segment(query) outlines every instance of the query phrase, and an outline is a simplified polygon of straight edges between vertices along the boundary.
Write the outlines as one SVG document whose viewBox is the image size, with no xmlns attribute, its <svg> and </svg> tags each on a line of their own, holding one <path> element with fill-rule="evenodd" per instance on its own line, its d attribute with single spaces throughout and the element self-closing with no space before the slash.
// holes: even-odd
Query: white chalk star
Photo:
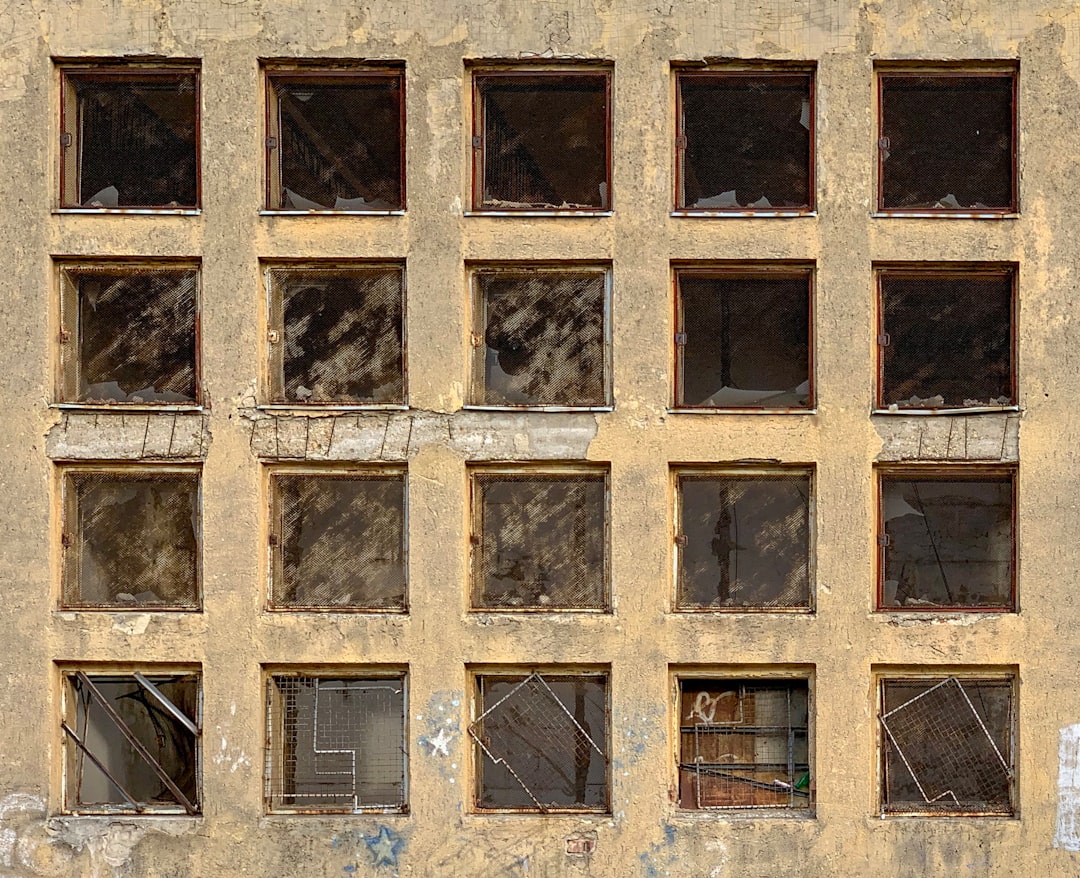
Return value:
<svg viewBox="0 0 1080 878">
<path fill-rule="evenodd" d="M 431 754 L 433 756 L 440 754 L 445 756 L 449 756 L 448 745 L 452 742 L 453 738 L 452 734 L 449 734 L 445 728 L 440 728 L 437 736 L 428 740 L 429 745 L 433 748 Z"/>
</svg>

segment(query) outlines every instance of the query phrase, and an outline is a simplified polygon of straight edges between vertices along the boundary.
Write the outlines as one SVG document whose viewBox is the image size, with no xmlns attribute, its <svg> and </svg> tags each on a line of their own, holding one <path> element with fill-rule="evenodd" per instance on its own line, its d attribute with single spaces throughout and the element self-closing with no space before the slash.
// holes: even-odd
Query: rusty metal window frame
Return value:
<svg viewBox="0 0 1080 878">
<path fill-rule="evenodd" d="M 951 415 L 1018 410 L 1018 267 L 1017 263 L 876 263 L 874 267 L 876 298 L 877 337 L 876 342 L 877 355 L 874 415 Z M 885 283 L 892 279 L 959 280 L 976 280 L 980 278 L 1009 279 L 1011 288 L 1010 299 L 1009 336 L 1010 403 L 1000 405 L 923 408 L 891 407 L 885 398 L 885 348 L 892 342 L 885 323 Z"/>
<path fill-rule="evenodd" d="M 875 138 L 875 215 L 885 217 L 938 217 L 995 219 L 1015 217 L 1019 212 L 1019 126 L 1018 95 L 1019 60 L 1003 60 L 999 61 L 937 61 L 933 62 L 879 61 L 874 64 L 876 105 Z M 978 209 L 926 208 L 889 208 L 884 205 L 884 163 L 888 140 L 883 130 L 884 120 L 884 91 L 886 79 L 921 78 L 970 78 L 975 77 L 1006 77 L 1012 80 L 1011 204 L 1006 207 Z"/>
<path fill-rule="evenodd" d="M 936 464 L 914 463 L 875 466 L 876 498 L 876 584 L 873 610 L 884 613 L 907 613 L 921 615 L 950 613 L 1019 613 L 1017 587 L 1018 565 L 1018 467 L 1014 464 Z M 943 605 L 937 606 L 892 606 L 885 603 L 886 552 L 892 541 L 885 529 L 884 482 L 912 480 L 949 482 L 956 481 L 978 481 L 1008 478 L 1011 484 L 1010 549 L 1010 579 L 1008 604 L 1000 606 Z"/>
<path fill-rule="evenodd" d="M 163 59 L 151 61 L 127 61 L 115 58 L 89 59 L 53 58 L 59 72 L 59 88 L 60 98 L 59 115 L 58 206 L 55 213 L 181 215 L 199 215 L 202 206 L 201 91 L 201 62 L 197 59 Z M 73 85 L 80 79 L 88 81 L 101 80 L 138 82 L 149 80 L 188 77 L 194 78 L 195 203 L 191 205 L 123 207 L 110 208 L 85 207 L 67 196 L 73 189 L 78 194 L 80 143 L 78 101 Z"/>
<path fill-rule="evenodd" d="M 159 815 L 168 814 L 200 816 L 203 793 L 202 775 L 203 771 L 203 690 L 201 669 L 196 666 L 150 666 L 80 665 L 61 667 L 60 711 L 61 797 L 63 813 L 77 815 Z M 167 715 L 192 736 L 195 757 L 194 774 L 195 796 L 187 797 L 175 781 L 102 695 L 94 681 L 110 683 L 129 680 L 147 708 Z M 133 796 L 96 755 L 84 735 L 79 736 L 77 715 L 82 701 L 81 692 L 98 702 L 110 724 L 127 743 L 138 762 L 149 768 L 176 799 L 176 804 L 148 803 Z M 87 760 L 125 800 L 124 804 L 102 803 L 80 804 L 76 798 Z M 180 681 L 193 678 L 197 696 L 197 710 L 194 718 L 188 716 L 161 692 L 159 686 L 164 681 Z M 89 710 L 89 699 L 84 709 Z"/>
<path fill-rule="evenodd" d="M 58 307 L 57 316 L 59 326 L 56 330 L 57 349 L 54 407 L 64 409 L 114 409 L 128 412 L 139 411 L 160 412 L 201 410 L 203 406 L 201 317 L 202 303 L 202 285 L 201 260 L 196 257 L 142 258 L 114 257 L 90 258 L 54 257 Z M 81 339 L 79 286 L 73 275 L 96 274 L 136 274 L 141 271 L 154 272 L 160 271 L 193 272 L 195 277 L 194 302 L 194 345 L 193 358 L 195 397 L 191 402 L 167 403 L 113 401 L 93 402 L 78 400 L 81 370 L 80 353 Z"/>
<path fill-rule="evenodd" d="M 338 465 L 316 466 L 297 464 L 276 464 L 264 466 L 265 493 L 269 515 L 266 542 L 266 611 L 276 613 L 310 613 L 402 615 L 409 613 L 409 495 L 408 470 L 405 464 Z M 275 585 L 283 580 L 283 522 L 283 512 L 278 485 L 282 477 L 295 477 L 321 479 L 400 479 L 402 495 L 402 565 L 405 579 L 401 607 L 381 607 L 338 605 L 281 605 L 275 601 Z"/>
</svg>

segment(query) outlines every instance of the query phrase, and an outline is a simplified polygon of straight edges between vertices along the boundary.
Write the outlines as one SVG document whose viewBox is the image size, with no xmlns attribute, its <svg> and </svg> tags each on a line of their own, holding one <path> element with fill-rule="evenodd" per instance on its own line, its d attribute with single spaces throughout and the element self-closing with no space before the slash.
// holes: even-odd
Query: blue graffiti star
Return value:
<svg viewBox="0 0 1080 878">
<path fill-rule="evenodd" d="M 365 836 L 364 840 L 373 858 L 375 868 L 386 864 L 396 869 L 398 854 L 404 846 L 404 839 L 384 826 L 380 827 L 379 834 L 369 837 Z"/>
</svg>

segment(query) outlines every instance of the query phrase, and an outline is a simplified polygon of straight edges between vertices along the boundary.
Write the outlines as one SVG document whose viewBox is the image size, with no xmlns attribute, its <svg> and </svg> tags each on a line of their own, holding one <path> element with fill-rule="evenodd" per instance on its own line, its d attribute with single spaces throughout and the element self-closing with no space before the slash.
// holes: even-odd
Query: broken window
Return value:
<svg viewBox="0 0 1080 878">
<path fill-rule="evenodd" d="M 176 264 L 99 264 L 61 264 L 60 269 L 61 301 L 61 398 L 64 402 L 98 404 L 185 405 L 199 400 L 197 334 L 198 265 Z"/>
<path fill-rule="evenodd" d="M 676 339 L 677 407 L 805 409 L 813 405 L 811 373 L 811 274 L 809 269 L 768 268 L 762 269 L 680 269 L 676 271 L 678 322 Z"/>
<path fill-rule="evenodd" d="M 689 809 L 752 808 L 808 809 L 813 804 L 809 754 L 808 689 L 807 680 L 775 680 L 683 679 L 679 681 L 680 710 L 679 767 L 679 807 Z"/>
<path fill-rule="evenodd" d="M 1014 561 L 1014 480 L 1012 470 L 981 469 L 963 474 L 954 468 L 944 472 L 889 471 L 881 474 L 880 509 L 883 578 L 878 609 L 929 610 L 952 609 L 979 610 L 1007 610 L 1013 607 Z"/>
<path fill-rule="evenodd" d="M 271 535 L 272 563 L 271 605 L 278 609 L 403 610 L 406 597 L 405 536 L 405 477 L 403 471 L 381 470 L 346 474 L 274 473 L 271 477 L 273 531 Z"/>
<path fill-rule="evenodd" d="M 68 470 L 64 476 L 63 590 L 62 605 L 69 608 L 148 609 L 197 609 L 199 604 L 199 473 L 195 470 Z"/>
<path fill-rule="evenodd" d="M 200 806 L 201 693 L 198 674 L 141 672 L 92 674 L 79 670 L 65 674 L 65 715 L 61 722 L 65 749 L 64 806 L 67 812 L 85 813 L 178 812 L 198 814 Z"/>
<path fill-rule="evenodd" d="M 878 406 L 905 409 L 947 409 L 1002 406 L 1015 404 L 1013 312 L 1015 272 L 1007 270 L 943 271 L 892 269 L 879 272 L 882 330 L 879 339 L 881 354 L 881 373 Z"/>
<path fill-rule="evenodd" d="M 1015 111 L 1016 69 L 989 71 L 889 71 L 880 75 L 879 210 L 951 211 L 955 212 L 1008 211 L 1016 210 L 1016 116 Z"/>
<path fill-rule="evenodd" d="M 485 268 L 474 271 L 476 303 L 473 342 L 473 404 L 520 407 L 552 406 L 569 407 L 602 407 L 610 404 L 610 385 L 608 360 L 607 273 L 605 269 L 532 267 L 528 268 Z"/>
<path fill-rule="evenodd" d="M 810 498 L 811 476 L 808 470 L 727 473 L 679 472 L 676 476 L 679 532 L 676 538 L 678 565 L 678 608 L 683 609 L 754 609 L 809 608 L 811 604 L 810 575 Z"/>
<path fill-rule="evenodd" d="M 1013 744 L 1014 713 L 1013 680 L 949 676 L 944 678 L 890 679 L 882 681 L 882 810 L 888 814 L 921 813 L 936 815 L 961 814 L 1011 815 L 1013 811 L 1014 767 Z"/>
<path fill-rule="evenodd" d="M 594 674 L 554 675 L 534 673 L 526 675 L 482 675 L 477 678 L 480 715 L 468 728 L 477 745 L 477 808 L 531 811 L 606 810 L 608 803 L 607 712 L 607 676 Z"/>
<path fill-rule="evenodd" d="M 606 606 L 607 582 L 607 474 L 583 472 L 558 474 L 540 473 L 479 472 L 473 475 L 473 537 L 474 607 L 488 609 L 601 609 Z"/>
<path fill-rule="evenodd" d="M 199 204 L 199 119 L 198 70 L 193 68 L 146 69 L 133 66 L 109 69 L 85 69 L 67 68 L 62 71 L 61 206 L 74 208 L 196 208 Z"/>
<path fill-rule="evenodd" d="M 322 677 L 276 673 L 268 679 L 266 790 L 268 811 L 306 811 L 350 813 L 368 810 L 403 811 L 406 805 L 405 784 L 405 677 L 401 675 L 382 677 Z"/>
<path fill-rule="evenodd" d="M 271 306 L 270 395 L 273 403 L 302 404 L 401 405 L 405 401 L 404 318 L 405 275 L 402 264 L 332 265 L 314 263 L 302 265 L 273 265 L 266 270 Z"/>
<path fill-rule="evenodd" d="M 813 140 L 813 73 L 808 70 L 743 70 L 726 72 L 682 72 L 678 74 L 678 209 L 748 211 L 805 211 L 813 208 L 812 144 Z"/>
<path fill-rule="evenodd" d="M 610 210 L 610 73 L 604 72 L 564 71 L 479 73 L 474 76 L 474 210 Z"/>
<path fill-rule="evenodd" d="M 404 207 L 403 145 L 404 141 L 404 75 L 402 71 L 335 71 L 268 74 L 268 209 L 275 210 L 352 211 L 397 211 Z"/>
</svg>

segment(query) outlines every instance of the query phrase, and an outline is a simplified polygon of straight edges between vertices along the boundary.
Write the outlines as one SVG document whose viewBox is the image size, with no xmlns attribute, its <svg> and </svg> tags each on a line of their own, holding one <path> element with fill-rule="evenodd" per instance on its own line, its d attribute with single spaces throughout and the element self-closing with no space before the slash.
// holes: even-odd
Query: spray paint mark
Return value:
<svg viewBox="0 0 1080 878">
<path fill-rule="evenodd" d="M 1055 835 L 1053 841 L 1053 847 L 1071 851 L 1080 851 L 1080 723 L 1061 728 L 1059 743 L 1058 804 Z"/>
</svg>

